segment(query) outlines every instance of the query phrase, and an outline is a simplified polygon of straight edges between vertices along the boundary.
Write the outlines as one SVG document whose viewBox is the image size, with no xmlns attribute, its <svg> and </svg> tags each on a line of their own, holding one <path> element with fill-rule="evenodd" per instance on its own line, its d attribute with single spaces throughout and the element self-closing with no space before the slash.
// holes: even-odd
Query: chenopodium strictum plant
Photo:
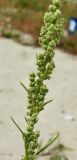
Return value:
<svg viewBox="0 0 77 160">
<path fill-rule="evenodd" d="M 52 72 L 55 67 L 55 65 L 53 61 L 54 54 L 54 50 L 56 46 L 59 42 L 61 37 L 63 34 L 63 19 L 61 16 L 61 10 L 60 12 L 61 5 L 61 1 L 59 0 L 52 0 L 51 4 L 49 5 L 48 12 L 45 13 L 44 18 L 44 26 L 41 28 L 39 40 L 40 46 L 44 49 L 43 53 L 36 55 L 36 60 L 37 70 L 35 74 L 34 72 L 29 75 L 29 82 L 30 80 L 29 88 L 26 88 L 24 84 L 21 81 L 21 84 L 27 92 L 28 96 L 28 104 L 27 109 L 28 111 L 25 118 L 27 125 L 26 133 L 20 128 L 14 120 L 12 117 L 12 120 L 21 132 L 22 134 L 25 146 L 25 154 L 22 158 L 22 160 L 35 160 L 37 159 L 37 155 L 47 148 L 48 147 L 57 139 L 58 135 L 54 136 L 44 147 L 39 150 L 38 149 L 38 139 L 40 135 L 40 132 L 36 131 L 35 130 L 35 126 L 38 121 L 38 116 L 41 111 L 44 110 L 45 105 L 46 105 L 53 100 L 46 101 L 45 103 L 45 98 L 48 91 L 48 89 L 46 85 L 45 86 L 45 81 L 50 79 Z"/>
</svg>

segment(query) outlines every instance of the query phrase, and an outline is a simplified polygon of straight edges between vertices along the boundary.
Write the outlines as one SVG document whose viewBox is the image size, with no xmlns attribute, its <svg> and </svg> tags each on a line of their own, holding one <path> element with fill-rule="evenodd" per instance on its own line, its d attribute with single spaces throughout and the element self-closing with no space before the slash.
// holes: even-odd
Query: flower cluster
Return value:
<svg viewBox="0 0 77 160">
<path fill-rule="evenodd" d="M 35 131 L 34 133 L 34 127 L 38 120 L 38 116 L 39 112 L 43 110 L 44 108 L 44 102 L 45 96 L 48 91 L 47 87 L 43 83 L 40 79 L 35 79 L 35 77 L 36 77 L 34 73 L 32 73 L 29 78 L 30 80 L 30 86 L 28 90 L 28 101 L 29 105 L 27 106 L 28 112 L 27 111 L 27 116 L 26 120 L 28 125 L 27 128 L 27 132 L 25 138 L 26 136 L 25 142 L 26 140 L 26 145 L 25 143 L 26 149 L 26 157 L 29 157 L 27 158 L 26 159 L 28 160 L 35 160 L 36 158 L 36 153 L 38 146 L 38 139 L 39 135 L 40 135 L 38 131 Z M 24 157 L 24 160 L 25 160 L 25 159 Z"/>
<path fill-rule="evenodd" d="M 45 13 L 44 20 L 44 25 L 41 30 L 40 34 L 40 38 L 39 39 L 41 47 L 45 50 L 43 54 L 38 55 L 37 59 L 38 73 L 39 78 L 40 78 L 44 79 L 42 80 L 49 79 L 52 72 L 55 66 L 55 65 L 52 59 L 53 59 L 54 55 L 54 51 L 53 51 L 56 46 L 59 42 L 61 37 L 63 34 L 63 18 L 61 18 L 60 4 L 60 0 L 53 0 L 51 5 L 49 5 L 48 12 Z"/>
<path fill-rule="evenodd" d="M 25 151 L 25 156 L 23 160 L 35 160 L 36 158 L 36 154 L 38 146 L 38 139 L 40 135 L 39 132 L 38 132 L 34 130 L 35 126 L 36 122 L 37 124 L 39 112 L 43 110 L 46 103 L 43 101 L 45 101 L 45 97 L 48 91 L 47 87 L 44 83 L 45 80 L 50 79 L 50 77 L 55 66 L 54 62 L 53 61 L 54 54 L 54 50 L 57 44 L 58 44 L 63 33 L 63 20 L 61 17 L 61 13 L 60 8 L 61 4 L 60 0 L 52 0 L 52 4 L 50 6 L 49 4 L 48 12 L 45 13 L 44 20 L 44 25 L 41 30 L 40 35 L 39 41 L 41 46 L 44 50 L 44 52 L 37 55 L 36 58 L 37 71 L 35 75 L 35 73 L 31 73 L 29 77 L 30 82 L 28 92 L 28 104 L 27 108 L 28 110 L 26 119 L 27 125 L 27 131 L 25 134 Z"/>
</svg>

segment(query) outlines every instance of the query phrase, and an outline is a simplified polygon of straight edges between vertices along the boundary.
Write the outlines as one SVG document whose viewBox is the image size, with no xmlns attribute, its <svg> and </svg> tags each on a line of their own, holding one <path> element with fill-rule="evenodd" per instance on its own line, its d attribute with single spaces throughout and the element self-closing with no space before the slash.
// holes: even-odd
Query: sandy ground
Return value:
<svg viewBox="0 0 77 160">
<path fill-rule="evenodd" d="M 20 126 L 25 129 L 25 125 L 24 116 L 26 112 L 27 98 L 27 96 L 22 88 L 19 83 L 19 81 L 23 81 L 26 85 L 27 87 L 28 83 L 28 75 L 31 71 L 35 70 L 35 54 L 41 50 L 40 48 L 26 47 L 20 45 L 16 43 L 11 40 L 3 39 L 1 37 L 0 42 L 0 160 L 20 160 L 21 156 L 24 152 L 23 143 L 21 136 L 19 132 L 12 123 L 10 117 L 13 116 Z M 46 140 L 51 134 L 52 133 L 56 131 L 59 131 L 61 135 L 61 142 L 63 142 L 67 147 L 71 147 L 76 150 L 67 152 L 67 156 L 69 157 L 69 160 L 77 160 L 77 57 L 74 57 L 70 55 L 63 53 L 59 50 L 55 50 L 56 54 L 54 60 L 56 64 L 56 68 L 54 71 L 52 78 L 48 83 L 48 87 L 50 91 L 47 96 L 47 99 L 53 99 L 54 101 L 45 108 L 45 111 L 40 114 L 40 119 L 37 128 L 39 128 L 41 132 L 41 139 Z"/>
</svg>

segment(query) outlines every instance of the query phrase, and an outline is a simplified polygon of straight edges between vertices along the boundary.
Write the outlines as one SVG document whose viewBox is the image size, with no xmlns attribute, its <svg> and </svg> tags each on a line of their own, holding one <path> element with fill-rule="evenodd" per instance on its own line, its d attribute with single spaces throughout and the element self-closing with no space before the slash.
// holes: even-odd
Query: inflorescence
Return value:
<svg viewBox="0 0 77 160">
<path fill-rule="evenodd" d="M 35 124 L 36 124 L 38 120 L 38 116 L 40 112 L 41 111 L 43 110 L 45 105 L 50 102 L 52 101 L 45 102 L 45 97 L 48 91 L 48 89 L 44 82 L 46 81 L 44 80 L 49 80 L 51 76 L 52 72 L 55 67 L 54 61 L 53 60 L 54 54 L 54 50 L 56 46 L 59 42 L 61 37 L 63 34 L 63 18 L 61 18 L 61 12 L 60 10 L 61 4 L 60 0 L 52 0 L 51 4 L 49 5 L 48 12 L 45 13 L 44 18 L 44 25 L 41 30 L 39 39 L 40 45 L 44 50 L 43 53 L 39 53 L 36 57 L 37 72 L 35 73 L 31 73 L 29 76 L 29 80 L 30 82 L 29 87 L 30 88 L 26 89 L 28 94 L 28 104 L 27 108 L 28 110 L 27 114 L 25 118 L 27 123 L 27 129 L 26 133 L 23 134 L 23 138 L 25 143 L 25 155 L 23 158 L 23 160 L 35 160 L 36 158 L 38 146 L 38 139 L 40 135 L 40 132 L 36 131 L 35 130 Z"/>
</svg>

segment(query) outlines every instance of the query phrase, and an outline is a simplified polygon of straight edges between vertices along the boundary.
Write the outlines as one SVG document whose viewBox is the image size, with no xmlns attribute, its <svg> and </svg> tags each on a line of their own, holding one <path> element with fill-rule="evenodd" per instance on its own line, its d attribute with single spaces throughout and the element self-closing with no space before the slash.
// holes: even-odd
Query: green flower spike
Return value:
<svg viewBox="0 0 77 160">
<path fill-rule="evenodd" d="M 37 159 L 37 155 L 51 145 L 59 136 L 58 134 L 49 142 L 39 151 L 38 150 L 38 139 L 40 135 L 40 132 L 36 131 L 35 130 L 35 124 L 36 124 L 38 120 L 38 116 L 40 112 L 41 111 L 43 110 L 45 105 L 52 101 L 52 100 L 47 101 L 49 102 L 45 102 L 45 97 L 48 91 L 47 87 L 44 82 L 45 80 L 50 79 L 52 72 L 55 67 L 55 65 L 53 61 L 54 54 L 54 50 L 56 46 L 59 42 L 63 34 L 63 18 L 61 18 L 61 13 L 60 9 L 61 5 L 61 1 L 59 0 L 52 0 L 51 4 L 49 5 L 48 12 L 45 13 L 44 18 L 44 25 L 41 30 L 40 33 L 39 41 L 40 45 L 44 50 L 43 53 L 38 54 L 36 57 L 37 72 L 36 73 L 32 73 L 29 75 L 29 79 L 30 83 L 29 84 L 29 88 L 27 89 L 22 82 L 20 82 L 23 88 L 27 91 L 28 97 L 28 104 L 27 109 L 28 111 L 26 116 L 25 119 L 27 123 L 27 127 L 26 132 L 25 134 L 19 127 L 12 117 L 12 120 L 14 123 L 18 128 L 22 134 L 25 146 L 25 154 L 22 159 L 23 160 L 35 160 Z"/>
</svg>

